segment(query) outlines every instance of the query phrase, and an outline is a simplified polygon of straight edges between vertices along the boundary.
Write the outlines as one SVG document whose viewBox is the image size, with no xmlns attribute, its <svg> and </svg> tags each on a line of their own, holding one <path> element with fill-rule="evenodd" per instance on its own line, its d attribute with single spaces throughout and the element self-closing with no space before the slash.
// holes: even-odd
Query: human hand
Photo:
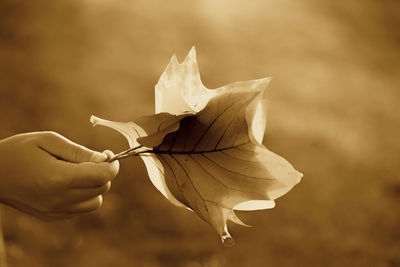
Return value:
<svg viewBox="0 0 400 267">
<path fill-rule="evenodd" d="M 110 150 L 103 153 L 96 152 L 77 144 L 54 132 L 32 132 L 13 136 L 0 141 L 0 202 L 14 207 L 22 211 L 44 220 L 66 219 L 82 213 L 93 211 L 100 207 L 102 203 L 102 195 L 109 190 L 112 181 L 118 172 L 119 168 L 118 160 L 111 163 L 105 162 L 107 158 L 114 156 Z"/>
</svg>

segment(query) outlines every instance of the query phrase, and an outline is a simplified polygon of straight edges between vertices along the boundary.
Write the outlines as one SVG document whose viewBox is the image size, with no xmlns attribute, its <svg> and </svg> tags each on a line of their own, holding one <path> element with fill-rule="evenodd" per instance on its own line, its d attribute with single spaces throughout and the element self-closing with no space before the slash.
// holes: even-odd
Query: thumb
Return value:
<svg viewBox="0 0 400 267">
<path fill-rule="evenodd" d="M 81 145 L 77 144 L 57 133 L 53 132 L 41 132 L 38 139 L 37 144 L 39 147 L 51 154 L 63 160 L 75 163 L 86 162 L 103 162 L 107 160 L 107 155 L 87 148 Z"/>
<path fill-rule="evenodd" d="M 91 155 L 88 161 L 88 162 L 92 162 L 99 163 L 104 162 L 108 159 L 108 155 L 104 153 L 102 153 L 88 149 L 86 147 L 82 147 L 85 149 L 90 151 Z"/>
</svg>

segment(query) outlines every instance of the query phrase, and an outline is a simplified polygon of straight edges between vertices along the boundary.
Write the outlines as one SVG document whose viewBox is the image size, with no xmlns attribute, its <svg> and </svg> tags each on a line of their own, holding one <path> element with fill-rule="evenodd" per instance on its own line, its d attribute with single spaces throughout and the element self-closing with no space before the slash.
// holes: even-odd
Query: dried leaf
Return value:
<svg viewBox="0 0 400 267">
<path fill-rule="evenodd" d="M 195 52 L 193 48 L 183 63 L 179 64 L 174 56 L 156 86 L 156 111 L 175 114 L 160 113 L 149 117 L 139 119 L 134 123 L 119 123 L 93 118 L 94 123 L 110 127 L 122 133 L 128 140 L 131 148 L 143 146 L 134 152 L 144 160 L 153 184 L 174 204 L 190 208 L 214 228 L 226 245 L 234 244 L 226 225 L 227 220 L 244 225 L 235 214 L 233 210 L 251 210 L 271 208 L 275 206 L 274 199 L 284 194 L 300 181 L 302 174 L 296 171 L 286 160 L 270 151 L 261 144 L 266 124 L 266 103 L 262 98 L 263 91 L 270 79 L 264 79 L 234 83 L 214 90 L 207 89 L 201 82 L 195 58 Z"/>
</svg>

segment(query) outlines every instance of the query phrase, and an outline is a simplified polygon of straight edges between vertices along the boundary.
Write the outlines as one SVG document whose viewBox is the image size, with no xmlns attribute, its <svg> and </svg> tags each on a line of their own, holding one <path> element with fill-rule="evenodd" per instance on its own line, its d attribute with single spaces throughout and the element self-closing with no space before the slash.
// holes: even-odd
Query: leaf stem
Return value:
<svg viewBox="0 0 400 267">
<path fill-rule="evenodd" d="M 107 162 L 112 162 L 116 160 L 124 158 L 137 154 L 138 152 L 134 151 L 143 147 L 143 145 L 139 145 L 139 146 L 134 147 L 127 150 L 121 152 L 108 159 Z"/>
</svg>

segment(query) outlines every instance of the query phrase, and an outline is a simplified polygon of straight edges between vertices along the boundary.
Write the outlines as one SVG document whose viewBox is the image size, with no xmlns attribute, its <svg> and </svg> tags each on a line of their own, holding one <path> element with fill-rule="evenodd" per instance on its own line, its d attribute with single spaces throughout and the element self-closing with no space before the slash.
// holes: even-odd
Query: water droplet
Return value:
<svg viewBox="0 0 400 267">
<path fill-rule="evenodd" d="M 230 236 L 228 235 L 224 235 L 222 238 L 222 244 L 227 247 L 230 247 L 234 245 L 235 243 L 234 239 Z"/>
</svg>

